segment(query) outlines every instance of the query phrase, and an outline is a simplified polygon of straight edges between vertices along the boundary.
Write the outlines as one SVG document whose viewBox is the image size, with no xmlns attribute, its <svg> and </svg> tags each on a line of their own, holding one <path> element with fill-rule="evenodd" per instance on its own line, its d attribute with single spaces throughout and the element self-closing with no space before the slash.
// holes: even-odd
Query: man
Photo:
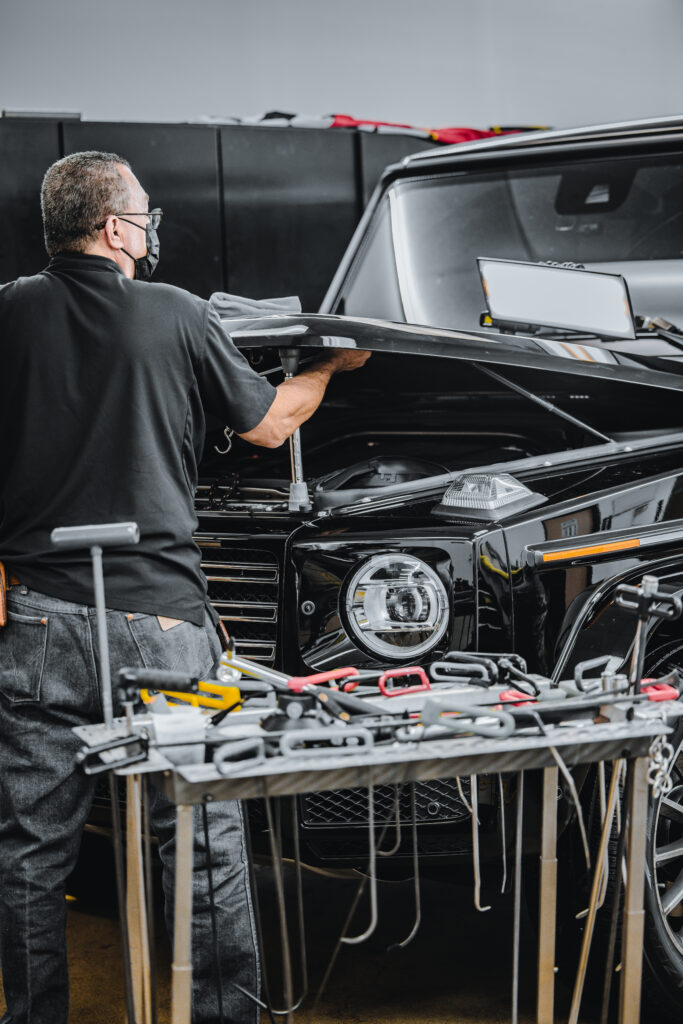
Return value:
<svg viewBox="0 0 683 1024">
<path fill-rule="evenodd" d="M 207 412 L 213 414 L 253 444 L 277 447 L 317 409 L 332 373 L 361 366 L 369 354 L 339 351 L 276 389 L 254 372 L 233 345 L 208 303 L 176 287 L 147 283 L 158 257 L 158 213 L 148 214 L 148 198 L 124 158 L 92 151 L 63 158 L 46 171 L 41 194 L 46 247 L 51 260 L 44 272 L 0 287 L 0 361 L 3 387 L 0 414 L 0 556 L 9 573 L 8 624 L 0 632 L 0 947 L 7 1012 L 14 1024 L 66 1024 L 68 1014 L 64 882 L 74 865 L 94 783 L 73 766 L 78 744 L 71 727 L 102 719 L 92 585 L 87 555 L 52 550 L 49 537 L 55 526 L 134 520 L 140 526 L 140 546 L 106 552 L 104 561 L 112 671 L 131 663 L 210 674 L 220 652 L 192 533 L 196 523 L 192 504 Z M 226 1020 L 239 1024 L 257 1021 L 257 1005 L 242 992 L 259 993 L 258 963 L 239 804 L 211 806 L 210 828 Z M 199 834 L 196 852 L 193 1020 L 206 1024 L 217 1019 L 204 854 Z M 152 812 L 169 893 L 174 861 L 174 809 L 156 792 Z"/>
</svg>

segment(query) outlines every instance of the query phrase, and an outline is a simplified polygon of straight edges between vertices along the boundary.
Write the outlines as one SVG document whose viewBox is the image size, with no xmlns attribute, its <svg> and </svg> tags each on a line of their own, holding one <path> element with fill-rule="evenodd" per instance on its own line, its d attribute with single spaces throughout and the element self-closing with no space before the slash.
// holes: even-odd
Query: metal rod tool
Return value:
<svg viewBox="0 0 683 1024">
<path fill-rule="evenodd" d="M 478 801 L 478 776 L 472 775 L 470 778 L 470 796 L 472 812 L 471 816 L 472 828 L 473 865 L 474 875 L 474 904 L 476 909 L 482 913 L 491 909 L 491 905 L 481 906 L 481 880 L 479 838 Z"/>
<path fill-rule="evenodd" d="M 292 476 L 289 493 L 289 511 L 301 511 L 311 509 L 312 505 L 303 473 L 301 437 L 299 428 L 297 428 L 289 439 L 290 451 L 291 472 Z M 297 374 L 299 361 L 299 350 L 295 348 L 280 349 L 280 357 L 283 369 L 285 380 L 290 380 Z"/>
<path fill-rule="evenodd" d="M 139 543 L 139 526 L 133 522 L 55 528 L 51 534 L 51 542 L 58 550 L 78 550 L 89 549 L 92 561 L 93 580 L 97 625 L 99 656 L 99 671 L 104 722 L 109 730 L 113 724 L 113 705 L 102 559 L 103 548 L 125 546 Z M 122 948 L 123 952 L 126 1007 L 129 1024 L 137 1024 L 128 921 L 126 910 L 126 885 L 123 852 L 123 844 L 118 789 L 113 772 L 109 778 L 117 895 L 120 915 Z M 133 754 L 130 761 L 142 759 Z"/>
<path fill-rule="evenodd" d="M 342 937 L 341 942 L 348 945 L 360 944 L 368 939 L 375 931 L 378 921 L 378 904 L 376 862 L 376 844 L 374 814 L 374 786 L 371 782 L 368 786 L 368 820 L 369 854 L 370 898 L 371 917 L 368 927 L 362 934 L 352 937 Z"/>
<path fill-rule="evenodd" d="M 558 791 L 558 767 L 544 769 L 543 777 L 542 820 L 540 872 L 537 1013 L 537 1024 L 554 1024 L 555 942 L 557 887 L 557 813 Z"/>
<path fill-rule="evenodd" d="M 113 708 L 105 600 L 102 554 L 105 547 L 119 547 L 138 543 L 140 538 L 138 525 L 133 522 L 55 528 L 50 535 L 53 546 L 61 550 L 89 549 L 91 554 L 99 652 L 100 681 L 105 725 L 111 729 L 113 718 Z"/>
<path fill-rule="evenodd" d="M 519 968 L 520 946 L 521 902 L 522 844 L 523 832 L 524 780 L 524 772 L 520 771 L 518 778 L 518 786 L 516 808 L 515 856 L 514 877 L 513 948 L 512 983 L 512 1024 L 518 1024 L 519 1002 Z"/>
<path fill-rule="evenodd" d="M 638 621 L 630 669 L 630 682 L 634 693 L 639 693 L 643 674 L 649 618 L 672 620 L 678 619 L 683 611 L 683 606 L 679 597 L 659 590 L 659 579 L 652 575 L 644 575 L 640 586 L 636 587 L 623 584 L 616 588 L 616 603 L 624 609 L 637 615 Z"/>
<path fill-rule="evenodd" d="M 415 783 L 410 783 L 411 824 L 412 846 L 413 880 L 415 915 L 413 926 L 407 937 L 400 942 L 389 947 L 388 951 L 399 948 L 405 948 L 415 937 L 419 929 L 422 917 L 421 904 L 421 894 L 419 864 L 419 857 L 417 823 L 416 794 Z"/>
<path fill-rule="evenodd" d="M 573 992 L 569 1018 L 569 1024 L 578 1024 L 580 1008 L 587 968 L 601 886 L 607 848 L 612 829 L 612 825 L 617 801 L 621 762 L 617 761 L 613 767 L 606 811 L 590 896 L 588 915 L 584 931 L 578 969 Z"/>
</svg>

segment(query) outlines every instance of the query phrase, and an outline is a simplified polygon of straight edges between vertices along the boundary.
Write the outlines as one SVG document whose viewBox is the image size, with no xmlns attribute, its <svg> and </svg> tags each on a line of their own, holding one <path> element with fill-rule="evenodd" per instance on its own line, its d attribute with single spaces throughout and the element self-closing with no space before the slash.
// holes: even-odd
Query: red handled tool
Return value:
<svg viewBox="0 0 683 1024">
<path fill-rule="evenodd" d="M 291 677 L 288 681 L 287 685 L 290 690 L 295 693 L 301 693 L 306 687 L 320 685 L 334 680 L 347 679 L 350 677 L 357 677 L 359 674 L 358 669 L 351 667 L 344 667 L 324 672 L 301 677 Z"/>
<path fill-rule="evenodd" d="M 431 685 L 427 676 L 423 668 L 416 666 L 406 668 L 399 668 L 388 670 L 379 677 L 378 684 L 379 689 L 382 694 L 387 697 L 391 697 L 407 695 L 431 690 Z M 420 679 L 420 683 L 414 686 L 400 687 L 387 687 L 387 680 L 395 678 L 409 677 L 414 675 Z"/>
</svg>

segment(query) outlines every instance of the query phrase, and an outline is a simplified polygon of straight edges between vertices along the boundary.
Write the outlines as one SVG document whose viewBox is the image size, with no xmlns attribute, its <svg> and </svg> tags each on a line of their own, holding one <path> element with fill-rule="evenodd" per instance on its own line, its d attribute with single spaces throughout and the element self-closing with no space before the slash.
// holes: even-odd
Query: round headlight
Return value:
<svg viewBox="0 0 683 1024">
<path fill-rule="evenodd" d="M 400 554 L 383 554 L 369 559 L 351 577 L 345 596 L 346 615 L 352 635 L 374 654 L 382 658 L 406 660 L 422 654 L 434 647 L 445 632 L 448 621 L 448 604 L 446 590 L 438 575 L 423 561 L 413 556 Z"/>
</svg>

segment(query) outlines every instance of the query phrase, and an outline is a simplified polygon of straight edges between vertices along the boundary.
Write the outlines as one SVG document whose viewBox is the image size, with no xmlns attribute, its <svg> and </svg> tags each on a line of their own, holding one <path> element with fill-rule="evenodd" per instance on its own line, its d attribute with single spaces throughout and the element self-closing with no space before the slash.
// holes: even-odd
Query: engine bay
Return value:
<svg viewBox="0 0 683 1024">
<path fill-rule="evenodd" d="M 313 500 L 342 491 L 351 498 L 378 495 L 388 486 L 423 480 L 483 465 L 513 461 L 568 447 L 577 440 L 552 417 L 507 390 L 488 386 L 474 375 L 471 367 L 445 359 L 399 357 L 376 353 L 360 374 L 339 374 L 331 382 L 321 407 L 300 432 L 304 477 Z M 222 428 L 210 429 L 202 459 L 196 502 L 198 511 L 277 512 L 287 503 L 292 475 L 290 445 L 275 449 L 257 448 Z M 245 352 L 254 367 L 276 384 L 283 378 L 276 349 Z"/>
</svg>

